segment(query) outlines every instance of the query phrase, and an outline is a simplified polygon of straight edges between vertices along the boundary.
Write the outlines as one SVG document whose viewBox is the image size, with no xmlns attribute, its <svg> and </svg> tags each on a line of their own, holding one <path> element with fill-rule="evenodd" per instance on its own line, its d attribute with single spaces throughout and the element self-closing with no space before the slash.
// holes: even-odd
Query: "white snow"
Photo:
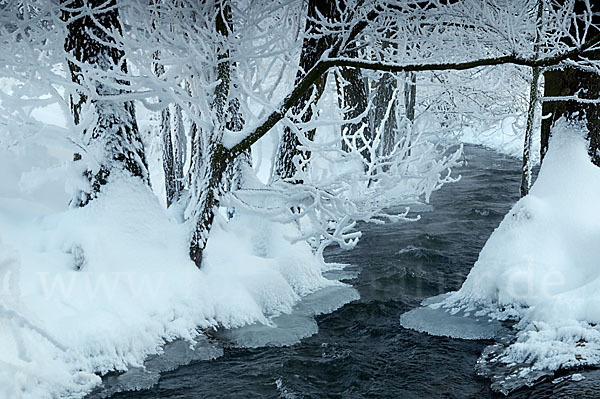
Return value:
<svg viewBox="0 0 600 399">
<path fill-rule="evenodd" d="M 482 130 L 476 129 L 469 127 L 464 129 L 460 134 L 460 140 L 464 143 L 479 145 L 492 149 L 503 154 L 522 159 L 525 130 L 522 122 L 511 116 L 506 118 L 486 129 Z M 539 164 L 540 144 L 540 130 L 538 125 L 534 130 L 531 153 L 533 164 Z"/>
<path fill-rule="evenodd" d="M 578 373 L 574 373 L 576 374 L 571 375 L 571 380 L 577 382 L 584 380 L 585 378 L 584 376 Z"/>
<path fill-rule="evenodd" d="M 554 128 L 549 151 L 530 194 L 517 202 L 488 240 L 462 288 L 439 303 L 430 304 L 429 308 L 440 308 L 452 314 L 467 312 L 483 319 L 516 319 L 516 340 L 503 350 L 498 360 L 508 365 L 523 364 L 518 376 L 524 378 L 531 372 L 585 365 L 600 365 L 600 263 L 600 213 L 597 208 L 600 195 L 600 169 L 592 164 L 587 153 L 586 129 L 577 124 L 563 121 Z"/>
<path fill-rule="evenodd" d="M 66 182 L 77 173 L 69 168 L 70 151 L 55 153 L 23 136 L 16 145 L 11 145 L 5 131 L 0 134 L 0 319 L 0 398 L 29 398 L 82 397 L 101 381 L 95 373 L 129 369 L 133 372 L 118 380 L 123 385 L 129 379 L 139 385 L 156 381 L 156 371 L 143 366 L 144 358 L 163 351 L 165 341 L 203 339 L 199 329 L 214 326 L 224 329 L 259 323 L 265 331 L 272 330 L 281 316 L 303 308 L 301 299 L 325 289 L 336 289 L 325 303 L 329 312 L 358 297 L 357 292 L 337 281 L 323 277 L 320 264 L 307 242 L 290 243 L 286 238 L 297 235 L 293 225 L 283 225 L 238 210 L 234 219 L 228 222 L 218 216 L 207 247 L 204 267 L 199 271 L 188 257 L 189 226 L 170 219 L 154 192 L 134 179 L 124 177 L 105 187 L 99 197 L 84 208 L 69 209 Z M 298 335 L 299 339 L 316 332 L 316 325 Z M 184 363 L 195 356 L 185 352 L 178 361 Z M 305 319 L 314 321 L 309 311 L 299 311 Z M 278 342 L 276 335 L 269 344 L 288 344 L 289 339 Z M 135 378 L 136 373 L 148 378 Z"/>
</svg>

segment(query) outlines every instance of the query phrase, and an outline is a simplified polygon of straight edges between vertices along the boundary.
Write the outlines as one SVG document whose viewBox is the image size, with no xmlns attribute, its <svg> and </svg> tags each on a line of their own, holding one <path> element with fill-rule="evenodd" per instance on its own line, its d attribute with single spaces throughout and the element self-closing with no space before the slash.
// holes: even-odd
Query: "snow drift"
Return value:
<svg viewBox="0 0 600 399">
<path fill-rule="evenodd" d="M 306 242 L 291 243 L 286 237 L 294 235 L 294 226 L 277 223 L 237 210 L 234 220 L 217 219 L 207 247 L 204 267 L 199 271 L 188 257 L 189 227 L 170 218 L 153 192 L 135 179 L 122 178 L 105 187 L 99 197 L 84 208 L 67 209 L 68 195 L 65 190 L 68 174 L 67 160 L 32 142 L 23 139 L 17 146 L 0 145 L 0 319 L 0 398 L 27 398 L 82 397 L 101 381 L 97 373 L 143 366 L 144 359 L 163 350 L 165 342 L 181 339 L 191 341 L 202 338 L 200 329 L 212 326 L 229 329 L 257 323 L 270 327 L 277 327 L 277 317 L 294 311 L 302 298 L 329 288 L 343 288 L 343 292 L 333 291 L 337 299 L 329 298 L 328 311 L 358 297 L 356 291 L 339 282 L 323 277 L 320 263 Z M 310 328 L 284 343 L 289 344 L 315 332 L 309 319 Z M 302 318 L 311 318 L 307 312 L 302 311 Z"/>
<path fill-rule="evenodd" d="M 578 366 L 600 364 L 600 248 L 600 213 L 597 208 L 600 195 L 600 169 L 592 164 L 587 153 L 586 129 L 578 124 L 561 121 L 554 129 L 549 151 L 529 195 L 517 202 L 488 240 L 462 288 L 441 301 L 427 306 L 454 314 L 480 317 L 487 316 L 499 320 L 515 320 L 516 337 L 492 357 L 492 361 L 512 366 L 511 373 L 503 377 L 505 382 L 515 378 L 526 378 L 530 374 Z M 415 317 L 411 315 L 406 326 L 413 327 Z M 431 331 L 425 328 L 422 321 L 418 329 Z"/>
<path fill-rule="evenodd" d="M 490 127 L 481 130 L 471 127 L 464 128 L 459 137 L 462 142 L 470 144 L 479 145 L 492 149 L 500 153 L 513 157 L 521 159 L 523 154 L 523 146 L 525 134 L 525 127 L 523 121 L 511 116 L 503 119 Z M 540 129 L 534 129 L 531 152 L 532 160 L 534 165 L 539 163 L 540 146 L 541 141 L 540 134 Z"/>
</svg>

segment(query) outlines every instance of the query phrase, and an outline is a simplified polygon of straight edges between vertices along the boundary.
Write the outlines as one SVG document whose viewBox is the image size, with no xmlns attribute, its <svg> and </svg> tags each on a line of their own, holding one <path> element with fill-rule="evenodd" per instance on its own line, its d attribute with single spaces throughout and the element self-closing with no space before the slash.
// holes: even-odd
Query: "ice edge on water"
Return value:
<svg viewBox="0 0 600 399">
<path fill-rule="evenodd" d="M 223 355 L 223 349 L 221 343 L 210 339 L 203 334 L 196 338 L 194 343 L 182 340 L 175 340 L 164 345 L 162 354 L 149 356 L 144 363 L 143 367 L 131 367 L 125 372 L 118 374 L 109 374 L 103 377 L 103 384 L 99 386 L 86 397 L 88 399 L 107 398 L 119 392 L 130 391 L 134 391 L 152 388 L 159 380 L 161 373 L 174 370 L 179 367 L 199 361 L 213 360 Z"/>
<path fill-rule="evenodd" d="M 449 313 L 447 309 L 437 306 L 451 294 L 448 293 L 425 299 L 422 303 L 422 307 L 414 309 L 401 315 L 400 320 L 400 324 L 405 328 L 434 335 L 460 339 L 475 340 L 491 339 L 508 335 L 510 331 L 498 321 L 485 317 L 475 316 L 470 312 L 459 311 L 453 314 Z"/>
<path fill-rule="evenodd" d="M 318 333 L 318 328 L 315 317 L 322 314 L 330 313 L 350 302 L 359 299 L 358 291 L 350 286 L 342 285 L 327 287 L 306 296 L 297 305 L 291 314 L 283 314 L 271 319 L 272 325 L 255 324 L 233 329 L 218 331 L 214 334 L 217 339 L 212 339 L 204 335 L 199 336 L 194 343 L 182 340 L 178 340 L 165 344 L 162 354 L 149 356 L 144 363 L 144 367 L 131 367 L 126 372 L 118 374 L 110 374 L 103 377 L 103 383 L 87 396 L 88 399 L 108 398 L 118 392 L 144 390 L 152 388 L 158 381 L 162 373 L 199 361 L 213 360 L 223 355 L 223 345 L 230 343 L 240 347 L 253 348 L 269 346 L 288 346 L 298 343 L 302 339 Z"/>
<path fill-rule="evenodd" d="M 357 290 L 349 286 L 331 286 L 308 295 L 297 305 L 292 313 L 284 314 L 271 318 L 271 326 L 259 323 L 223 331 L 218 333 L 219 338 L 232 343 L 239 347 L 254 348 L 269 346 L 289 346 L 298 343 L 303 339 L 318 333 L 318 328 L 315 316 L 332 312 L 353 301 L 360 298 Z"/>
</svg>

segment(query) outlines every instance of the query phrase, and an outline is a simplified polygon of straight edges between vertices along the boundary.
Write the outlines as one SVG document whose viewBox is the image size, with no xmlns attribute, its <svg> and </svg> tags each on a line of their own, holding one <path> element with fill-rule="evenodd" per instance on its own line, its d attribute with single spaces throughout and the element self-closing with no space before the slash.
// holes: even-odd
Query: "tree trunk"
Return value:
<svg viewBox="0 0 600 399">
<path fill-rule="evenodd" d="M 404 92 L 405 116 L 410 122 L 414 122 L 415 117 L 416 95 L 416 74 L 413 72 L 407 72 L 405 77 Z"/>
<path fill-rule="evenodd" d="M 219 142 L 213 142 L 208 146 L 207 157 L 205 160 L 203 170 L 205 172 L 198 176 L 200 185 L 195 188 L 200 195 L 194 203 L 195 211 L 195 227 L 190 244 L 190 257 L 199 269 L 202 264 L 203 252 L 205 248 L 218 206 L 218 199 L 222 192 L 223 177 L 228 165 L 233 159 L 230 152 Z"/>
<path fill-rule="evenodd" d="M 183 169 L 185 161 L 186 145 L 187 140 L 184 127 L 182 110 L 180 104 L 174 104 L 172 115 L 171 135 L 173 142 L 173 165 L 174 173 L 173 177 L 174 195 L 172 199 L 173 203 L 178 200 L 184 188 L 184 178 Z"/>
<path fill-rule="evenodd" d="M 178 103 L 173 105 L 168 105 L 161 111 L 160 126 L 161 137 L 162 141 L 163 167 L 165 182 L 166 203 L 169 208 L 174 202 L 178 201 L 184 188 L 183 169 L 185 155 L 186 139 L 183 121 L 182 109 Z M 150 0 L 149 3 L 153 9 L 152 14 L 152 30 L 158 31 L 157 22 L 161 17 L 160 7 L 163 0 Z M 160 62 L 160 51 L 157 50 L 153 55 L 153 66 L 154 72 L 157 77 L 161 77 L 165 72 L 165 68 Z M 173 26 L 169 23 L 169 29 L 173 31 Z"/>
<path fill-rule="evenodd" d="M 231 63 L 228 49 L 222 47 L 219 51 L 218 58 L 217 75 L 219 82 L 215 89 L 215 98 L 212 105 L 218 122 L 214 129 L 206 139 L 203 146 L 194 147 L 192 151 L 202 151 L 202 160 L 198 154 L 193 155 L 194 163 L 191 191 L 192 196 L 189 205 L 195 226 L 190 242 L 190 257 L 195 263 L 197 267 L 201 268 L 203 254 L 219 203 L 219 197 L 226 188 L 226 170 L 238 155 L 222 146 L 223 133 L 229 122 L 239 117 L 239 106 L 234 115 L 230 115 L 232 108 L 229 100 Z M 224 1 L 219 4 L 216 22 L 216 32 L 225 38 L 232 29 L 230 5 Z M 197 136 L 196 145 L 201 142 Z"/>
<path fill-rule="evenodd" d="M 530 87 L 530 95 L 528 112 L 526 126 L 522 162 L 522 175 L 520 191 L 521 197 L 526 196 L 529 192 L 532 181 L 532 168 L 531 151 L 533 140 L 533 134 L 538 98 L 540 71 L 540 67 L 534 67 L 532 70 L 532 81 Z"/>
<path fill-rule="evenodd" d="M 280 142 L 274 169 L 276 176 L 283 180 L 293 179 L 297 170 L 293 159 L 300 157 L 307 158 L 309 154 L 305 153 L 299 148 L 301 144 L 296 134 L 286 127 Z M 332 46 L 332 38 L 324 37 L 318 38 L 307 36 L 304 40 L 299 64 L 300 68 L 296 77 L 296 85 L 300 82 L 304 76 L 320 59 L 324 52 Z M 308 16 L 304 32 L 311 33 L 317 28 L 314 20 L 322 16 L 332 20 L 337 20 L 338 10 L 336 1 L 330 0 L 308 0 Z M 310 102 L 312 96 L 310 90 L 305 92 L 292 108 L 293 113 L 298 115 L 302 110 L 306 110 L 302 115 L 302 122 L 309 122 L 313 116 L 313 111 Z M 319 79 L 314 86 L 316 90 L 315 104 L 323 93 L 326 76 Z M 307 133 L 308 140 L 312 140 L 314 136 L 314 130 Z"/>
<path fill-rule="evenodd" d="M 171 107 L 167 106 L 161 112 L 161 135 L 163 146 L 163 167 L 165 179 L 166 201 L 168 207 L 179 199 L 184 188 L 183 168 L 185 153 L 185 143 L 187 139 L 184 131 L 182 111 L 180 106 L 176 104 Z"/>
<path fill-rule="evenodd" d="M 234 191 L 242 188 L 244 179 L 243 174 L 246 167 L 251 167 L 251 150 L 248 149 L 238 156 L 227 166 L 225 182 L 226 186 L 226 191 Z M 230 131 L 237 132 L 242 131 L 244 124 L 244 120 L 241 115 L 239 100 L 235 98 L 229 102 L 226 124 L 226 129 Z"/>
<path fill-rule="evenodd" d="M 372 121 L 373 129 L 377 128 L 381 124 L 387 110 L 390 101 L 392 101 L 394 92 L 397 88 L 397 80 L 391 73 L 384 73 L 377 83 L 374 101 L 374 110 L 372 113 Z M 396 115 L 397 99 L 392 107 L 389 117 L 385 124 L 379 151 L 381 155 L 389 155 L 392 151 L 397 141 L 396 132 L 398 125 Z M 416 96 L 416 74 L 413 72 L 406 72 L 403 90 L 404 96 L 404 114 L 407 120 L 413 123 L 415 118 Z"/>
<path fill-rule="evenodd" d="M 560 117 L 564 116 L 568 118 L 585 119 L 588 128 L 589 152 L 592 161 L 595 165 L 600 166 L 600 113 L 599 104 L 572 100 L 563 100 L 561 101 L 544 101 L 542 108 L 542 113 L 546 118 L 542 120 L 541 137 L 541 153 L 542 161 L 547 151 L 552 126 Z M 586 100 L 600 100 L 600 75 L 596 73 L 570 66 L 566 66 L 561 70 L 549 70 L 544 73 L 544 97 L 574 96 Z M 575 0 L 573 14 L 582 16 L 587 10 L 586 0 Z M 597 4 L 590 2 L 593 11 L 592 24 L 596 25 L 600 24 L 600 10 Z M 582 22 L 572 23 L 570 30 L 571 35 L 576 37 L 578 32 L 583 32 L 585 27 Z M 587 54 L 588 59 L 600 60 L 600 51 L 596 50 Z M 600 33 L 597 28 L 589 27 L 588 37 L 594 37 Z M 564 6 L 564 0 L 558 3 Z M 570 45 L 576 45 L 569 42 Z"/>
<path fill-rule="evenodd" d="M 162 143 L 162 155 L 165 184 L 166 198 L 167 207 L 170 207 L 176 197 L 175 176 L 175 172 L 172 141 L 171 134 L 171 125 L 170 110 L 168 106 L 161 111 L 160 128 Z"/>
<path fill-rule="evenodd" d="M 378 81 L 376 86 L 376 90 L 373 102 L 373 107 L 371 114 L 372 131 L 381 128 L 383 129 L 381 141 L 379 150 L 379 154 L 385 156 L 390 155 L 396 143 L 396 133 L 397 125 L 396 114 L 397 100 L 394 100 L 394 92 L 397 88 L 397 81 L 393 74 L 384 73 Z M 387 110 L 391 101 L 394 101 L 388 118 L 384 126 L 380 126 L 384 119 Z"/>
<path fill-rule="evenodd" d="M 190 129 L 190 137 L 191 153 L 190 164 L 188 174 L 188 179 L 187 183 L 189 187 L 192 185 L 192 178 L 200 169 L 200 165 L 202 161 L 202 157 L 204 152 L 205 141 L 203 136 L 202 131 L 194 120 L 192 119 Z M 190 76 L 185 82 L 187 94 L 192 98 L 196 95 L 193 88 L 194 82 L 194 77 Z M 191 112 L 195 113 L 197 117 L 200 117 L 200 113 L 196 105 L 190 104 Z"/>
<path fill-rule="evenodd" d="M 397 141 L 397 132 L 398 122 L 396 117 L 396 113 L 398 105 L 398 101 L 394 94 L 398 87 L 398 82 L 394 74 L 388 73 L 383 73 L 376 85 L 375 94 L 373 101 L 374 110 L 371 110 L 371 128 L 373 132 L 376 129 L 382 128 L 383 130 L 378 152 L 381 155 L 386 156 L 391 154 Z M 385 117 L 386 112 L 389 107 L 391 112 L 384 126 L 380 126 Z M 395 47 L 395 44 L 386 41 L 382 43 L 384 48 Z M 389 167 L 384 167 L 385 172 Z M 393 103 L 390 109 L 390 104 L 393 100 Z"/>
<path fill-rule="evenodd" d="M 160 135 L 162 143 L 162 159 L 165 182 L 166 202 L 168 208 L 174 201 L 178 195 L 176 184 L 175 171 L 175 163 L 173 146 L 171 134 L 171 113 L 168 105 L 161 110 L 160 121 Z M 156 76 L 159 77 L 164 74 L 164 66 L 159 62 L 160 54 L 157 50 L 153 55 L 153 69 Z"/>
<path fill-rule="evenodd" d="M 539 82 L 541 71 L 540 67 L 532 67 L 532 80 L 530 86 L 530 95 L 526 126 L 522 160 L 522 175 L 520 191 L 521 197 L 526 196 L 529 192 L 532 181 L 532 168 L 531 151 L 533 139 L 533 132 L 538 104 L 539 90 Z M 537 0 L 536 35 L 534 46 L 534 54 L 536 58 L 538 57 L 541 38 L 541 31 L 543 23 L 544 0 Z"/>
<path fill-rule="evenodd" d="M 71 96 L 71 108 L 75 124 L 80 124 L 82 107 L 88 102 L 86 89 L 96 93 L 98 98 L 89 101 L 97 116 L 97 124 L 85 133 L 88 148 L 95 148 L 95 157 L 99 164 L 96 171 L 89 170 L 84 173 L 90 184 L 89 188 L 73 201 L 78 205 L 83 206 L 96 197 L 102 186 L 107 183 L 110 175 L 120 169 L 149 184 L 149 180 L 143 145 L 138 129 L 133 102 L 108 99 L 102 97 L 122 94 L 126 91 L 115 87 L 128 84 L 111 76 L 112 72 L 127 73 L 124 51 L 118 48 L 112 32 L 119 36 L 122 32 L 116 0 L 61 0 L 63 21 L 67 22 L 68 33 L 64 45 L 65 50 L 74 60 L 68 60 L 72 81 L 78 84 L 81 88 L 76 94 Z M 88 69 L 114 80 L 115 86 L 94 80 L 93 75 L 88 73 Z M 76 155 L 75 159 L 81 159 L 81 155 Z"/>
<path fill-rule="evenodd" d="M 368 106 L 368 86 L 367 82 L 363 77 L 360 69 L 354 68 L 344 67 L 340 69 L 341 76 L 344 81 L 345 85 L 342 89 L 340 82 L 338 80 L 338 94 L 343 101 L 342 108 L 350 108 L 345 116 L 349 119 L 355 119 L 365 112 Z M 345 123 L 342 128 L 342 150 L 349 151 L 348 143 L 345 138 L 352 139 L 359 131 L 365 122 L 361 119 L 358 123 Z M 357 145 L 366 147 L 360 153 L 368 164 L 371 160 L 371 153 L 368 148 L 372 145 L 372 132 L 370 126 L 367 124 L 362 131 L 363 140 L 357 139 Z M 356 54 L 349 54 L 350 57 L 359 56 Z"/>
<path fill-rule="evenodd" d="M 585 118 L 589 132 L 588 139 L 590 143 L 589 150 L 590 156 L 595 165 L 600 166 L 600 155 L 598 151 L 600 147 L 600 118 L 599 105 L 595 103 L 584 103 L 573 100 L 563 100 L 561 101 L 544 101 L 542 114 L 551 116 L 542 121 L 541 152 L 542 160 L 547 151 L 552 126 L 556 120 L 563 116 L 570 118 L 581 119 Z M 561 71 L 556 70 L 545 72 L 544 77 L 545 81 L 544 92 L 544 97 L 571 96 L 577 95 L 581 99 L 600 99 L 600 75 L 593 72 L 588 72 L 572 67 L 566 67 Z"/>
<path fill-rule="evenodd" d="M 410 129 L 409 134 L 411 134 L 413 127 L 415 118 L 416 96 L 416 76 L 415 72 L 405 72 L 404 96 L 405 116 L 410 123 L 409 127 Z M 407 151 L 407 156 L 411 155 L 410 139 L 409 141 L 409 147 Z"/>
</svg>

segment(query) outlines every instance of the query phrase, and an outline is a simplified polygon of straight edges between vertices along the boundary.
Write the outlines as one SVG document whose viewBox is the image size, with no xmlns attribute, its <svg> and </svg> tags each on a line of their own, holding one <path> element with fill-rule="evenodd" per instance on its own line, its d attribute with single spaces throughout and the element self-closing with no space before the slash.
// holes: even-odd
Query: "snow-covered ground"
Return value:
<svg viewBox="0 0 600 399">
<path fill-rule="evenodd" d="M 489 330 L 486 317 L 498 320 L 515 320 L 516 339 L 494 356 L 494 361 L 509 366 L 521 365 L 505 376 L 505 382 L 518 377 L 526 379 L 529 374 L 577 366 L 600 364 L 600 273 L 598 266 L 600 257 L 600 213 L 597 208 L 600 195 L 600 169 L 592 164 L 587 153 L 586 132 L 580 125 L 563 123 L 554 128 L 549 151 L 529 195 L 517 202 L 488 240 L 462 288 L 442 300 L 427 304 L 428 309 L 440 309 L 455 315 L 478 318 L 485 331 Z M 431 321 L 428 311 L 419 316 L 415 312 L 403 317 L 403 324 L 408 327 L 437 334 L 442 327 Z M 453 336 L 461 337 L 460 326 L 452 320 Z M 470 329 L 467 335 L 474 335 Z"/>
<path fill-rule="evenodd" d="M 199 271 L 188 258 L 189 227 L 171 218 L 154 193 L 135 179 L 124 178 L 106 186 L 99 198 L 84 208 L 68 208 L 70 152 L 39 144 L 39 136 L 2 131 L 0 137 L 0 311 L 0 398 L 32 398 L 81 397 L 101 381 L 97 374 L 139 366 L 149 354 L 160 353 L 165 342 L 177 339 L 191 340 L 202 337 L 199 329 L 214 326 L 230 329 L 254 323 L 275 327 L 283 314 L 291 314 L 301 303 L 302 298 L 323 291 L 330 292 L 326 310 L 330 311 L 358 297 L 357 291 L 322 276 L 322 266 L 306 242 L 292 243 L 286 238 L 297 235 L 292 225 L 283 225 L 239 210 L 232 222 L 217 218 L 207 247 L 204 267 Z M 298 308 L 311 327 L 281 343 L 290 344 L 313 332 L 310 316 L 320 312 Z"/>
<path fill-rule="evenodd" d="M 180 208 L 165 209 L 162 155 L 152 128 L 152 113 L 137 107 L 137 121 L 145 139 L 152 189 L 126 176 L 103 188 L 101 196 L 82 209 L 67 206 L 83 173 L 71 159 L 80 146 L 77 129 L 70 122 L 69 109 L 60 97 L 29 110 L 11 103 L 14 99 L 7 95 L 0 104 L 0 284 L 0 316 L 5 320 L 0 328 L 0 397 L 40 398 L 62 396 L 81 397 L 101 381 L 97 374 L 115 370 L 133 369 L 125 379 L 134 379 L 148 356 L 161 352 L 166 341 L 204 339 L 200 329 L 218 325 L 218 335 L 243 346 L 290 345 L 317 331 L 314 315 L 331 311 L 359 297 L 356 290 L 324 275 L 327 268 L 306 241 L 293 241 L 300 235 L 295 223 L 281 224 L 239 208 L 230 222 L 217 215 L 205 253 L 202 271 L 197 269 L 187 256 L 191 227 L 182 221 Z M 423 158 L 408 171 L 417 177 L 393 182 L 396 198 L 415 200 L 424 191 L 426 198 L 441 185 L 440 177 L 456 160 L 460 151 L 441 160 L 420 155 L 436 150 L 428 142 L 412 148 L 413 158 Z M 270 178 L 272 158 L 278 138 L 275 130 L 252 147 L 257 180 L 248 176 L 246 183 L 257 189 Z M 359 176 L 363 165 L 315 155 L 310 169 L 311 179 L 338 181 L 341 174 Z M 318 130 L 316 145 L 336 141 L 340 133 L 328 125 Z M 15 82 L 3 78 L 0 89 L 8 94 Z M 324 109 L 337 107 L 333 97 L 324 96 Z M 157 370 L 143 374 L 146 382 L 154 380 Z M 340 115 L 324 111 L 326 117 L 339 122 Z M 357 177 L 350 182 L 363 186 Z M 23 114 L 11 115 L 17 107 Z"/>
<path fill-rule="evenodd" d="M 507 117 L 490 128 L 480 131 L 469 127 L 464 129 L 461 133 L 459 139 L 464 143 L 480 145 L 497 151 L 503 154 L 518 158 L 521 158 L 523 154 L 524 134 L 524 127 L 521 121 L 517 121 L 514 117 Z M 539 126 L 534 131 L 532 142 L 532 159 L 535 164 L 539 163 L 540 143 L 540 131 Z"/>
<path fill-rule="evenodd" d="M 226 328 L 223 337 L 247 346 L 290 344 L 317 331 L 313 315 L 331 311 L 359 296 L 356 291 L 336 281 L 323 278 L 321 265 L 306 242 L 291 243 L 287 238 L 297 236 L 294 226 L 281 224 L 238 210 L 232 222 L 217 218 L 207 247 L 204 267 L 199 271 L 187 257 L 190 225 L 182 224 L 176 214 L 165 210 L 160 148 L 148 146 L 147 151 L 153 186 L 152 191 L 135 180 L 125 178 L 107 187 L 99 198 L 84 208 L 70 209 L 67 204 L 80 174 L 70 161 L 73 152 L 65 110 L 54 104 L 30 110 L 30 125 L 0 124 L 0 318 L 0 397 L 34 398 L 55 397 L 81 397 L 101 381 L 97 374 L 112 370 L 137 369 L 149 355 L 162 352 L 165 341 L 203 339 L 199 330 L 211 326 Z M 467 130 L 462 135 L 462 142 L 481 144 L 510 155 L 520 156 L 522 149 L 522 131 L 512 129 L 514 121 L 506 120 L 499 127 L 477 134 Z M 264 183 L 270 176 L 270 160 L 278 139 L 275 132 L 252 148 L 257 174 Z M 315 160 L 311 173 L 322 179 L 324 173 L 335 179 L 337 164 L 324 158 Z M 149 114 L 140 108 L 137 115 L 141 130 L 148 134 Z M 323 128 L 316 143 L 324 143 L 333 132 Z M 10 91 L 10 82 L 1 80 L 0 90 Z M 398 185 L 400 192 L 411 192 L 404 183 Z M 359 170 L 361 165 L 341 165 Z M 265 327 L 279 327 L 267 334 Z"/>
</svg>

